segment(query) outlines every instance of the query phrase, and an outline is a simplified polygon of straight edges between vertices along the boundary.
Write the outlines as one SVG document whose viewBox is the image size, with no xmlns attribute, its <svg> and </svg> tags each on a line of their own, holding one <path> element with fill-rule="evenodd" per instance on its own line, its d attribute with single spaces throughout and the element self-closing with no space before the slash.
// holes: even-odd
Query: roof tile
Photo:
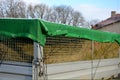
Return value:
<svg viewBox="0 0 120 80">
<path fill-rule="evenodd" d="M 99 29 L 106 26 L 114 23 L 120 21 L 120 14 L 116 14 L 114 17 L 107 18 L 107 19 L 100 22 L 93 26 L 93 29 Z"/>
</svg>

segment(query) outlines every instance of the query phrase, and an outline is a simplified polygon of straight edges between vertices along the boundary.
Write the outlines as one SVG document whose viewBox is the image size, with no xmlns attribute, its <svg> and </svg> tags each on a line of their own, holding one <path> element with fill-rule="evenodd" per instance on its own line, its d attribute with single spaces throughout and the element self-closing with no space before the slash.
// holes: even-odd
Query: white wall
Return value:
<svg viewBox="0 0 120 80">
<path fill-rule="evenodd" d="M 116 22 L 118 23 L 114 23 L 105 27 L 98 29 L 104 31 L 108 31 L 118 33 L 120 34 L 120 22 Z"/>
<path fill-rule="evenodd" d="M 10 65 L 7 61 L 7 63 L 4 63 L 0 65 L 0 80 L 32 80 L 32 64 L 27 64 L 27 62 L 25 66 L 25 63 L 19 63 L 19 65 L 11 64 Z"/>
<path fill-rule="evenodd" d="M 91 80 L 91 61 L 79 61 L 77 62 L 70 62 L 64 63 L 54 64 L 50 64 L 47 66 L 48 80 L 60 79 L 61 80 L 66 79 L 70 80 L 68 79 L 75 79 L 80 80 L 78 79 L 82 80 L 84 79 Z M 117 76 L 118 74 L 119 72 L 120 74 L 120 67 L 119 62 L 120 64 L 120 59 L 118 58 L 114 58 L 116 59 L 110 59 L 94 60 L 93 63 L 93 71 L 94 79 L 100 79 L 104 78 L 106 79 L 111 77 L 112 75 Z"/>
</svg>

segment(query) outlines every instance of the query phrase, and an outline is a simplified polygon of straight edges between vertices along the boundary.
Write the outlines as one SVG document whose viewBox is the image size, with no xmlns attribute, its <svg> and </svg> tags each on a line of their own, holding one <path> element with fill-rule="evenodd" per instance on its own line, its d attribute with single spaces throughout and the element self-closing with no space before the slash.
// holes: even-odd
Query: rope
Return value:
<svg viewBox="0 0 120 80">
<path fill-rule="evenodd" d="M 45 56 L 47 55 L 42 55 L 45 57 L 43 57 L 45 68 L 45 74 L 46 80 L 48 80 L 47 69 L 47 63 L 44 62 L 48 60 L 47 59 Z"/>
<path fill-rule="evenodd" d="M 92 41 L 92 47 L 91 60 L 91 80 L 95 79 L 93 77 L 93 60 L 94 48 L 94 41 Z"/>
<path fill-rule="evenodd" d="M 91 80 L 94 80 L 95 76 L 97 72 L 97 70 L 99 67 L 100 63 L 102 59 L 100 57 L 96 68 L 92 78 L 94 78 Z M 111 47 L 112 43 L 111 43 L 107 49 L 106 48 L 102 54 L 104 55 L 106 51 L 107 50 Z M 93 67 L 92 66 L 92 68 L 93 68 Z"/>
<path fill-rule="evenodd" d="M 4 58 L 5 60 L 5 55 L 7 54 L 1 54 L 0 57 L 1 55 L 0 63 L 0 67 L 2 65 Z"/>
<path fill-rule="evenodd" d="M 0 62 L 0 66 L 1 66 L 6 56 L 6 51 L 5 53 L 1 50 L 0 49 L 1 53 L 0 57 L 1 56 Z M 5 42 L 6 42 L 6 41 L 5 40 Z M 3 46 L 3 48 L 4 48 L 4 47 Z"/>
<path fill-rule="evenodd" d="M 41 57 L 41 61 L 39 61 L 43 63 L 39 66 L 41 66 L 40 69 L 40 73 L 42 73 L 43 79 L 43 80 L 47 80 L 47 65 L 45 65 L 45 59 L 42 51 L 43 51 L 40 46 L 40 51 L 41 55 L 40 53 Z M 43 69 L 43 70 L 42 71 L 42 69 Z"/>
</svg>

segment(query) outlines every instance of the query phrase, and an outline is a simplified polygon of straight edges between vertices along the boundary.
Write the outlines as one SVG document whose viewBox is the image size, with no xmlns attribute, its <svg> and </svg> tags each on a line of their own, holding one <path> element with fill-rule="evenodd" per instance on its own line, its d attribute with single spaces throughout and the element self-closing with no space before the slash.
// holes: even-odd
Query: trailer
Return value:
<svg viewBox="0 0 120 80">
<path fill-rule="evenodd" d="M 99 43 L 106 43 L 107 47 L 115 48 L 113 49 L 115 50 L 110 50 L 110 48 L 106 48 L 106 50 L 100 53 L 106 53 L 104 52 L 109 50 L 110 52 L 112 52 L 110 54 L 114 53 L 119 59 L 120 47 L 119 49 L 120 39 L 120 34 L 107 32 L 83 28 L 67 25 L 54 23 L 38 19 L 0 19 L 0 79 L 3 80 L 44 80 L 51 79 L 51 74 L 49 74 L 49 70 L 53 70 L 49 67 L 49 65 L 59 63 L 78 61 L 80 61 L 82 57 L 81 56 L 80 58 L 81 54 L 92 55 L 90 56 L 92 57 L 88 58 L 91 62 L 91 69 L 89 70 L 91 74 L 88 78 L 93 80 L 95 78 L 94 74 L 99 66 L 99 65 L 101 61 L 101 57 L 99 60 L 96 69 L 94 66 L 94 56 L 95 50 L 96 52 L 98 48 L 94 48 L 97 46 L 104 45 Z M 117 58 L 117 63 L 115 64 L 119 65 L 119 61 Z M 101 78 L 105 76 L 100 76 L 97 78 Z M 56 80 L 56 78 L 61 79 L 61 77 L 55 77 Z M 54 58 L 58 59 L 55 61 L 51 59 L 56 59 Z M 111 76 L 115 74 L 112 74 L 108 76 Z M 77 76 L 77 79 L 79 79 L 79 76 Z M 118 68 L 114 70 L 118 70 L 119 66 Z M 65 55 L 66 56 L 68 57 L 66 59 Z M 64 57 L 62 56 L 60 55 L 64 55 Z M 104 59 L 103 56 L 102 59 Z M 96 58 L 97 59 L 100 57 Z M 119 70 L 117 73 L 118 74 Z M 68 79 L 70 78 L 65 78 Z"/>
</svg>

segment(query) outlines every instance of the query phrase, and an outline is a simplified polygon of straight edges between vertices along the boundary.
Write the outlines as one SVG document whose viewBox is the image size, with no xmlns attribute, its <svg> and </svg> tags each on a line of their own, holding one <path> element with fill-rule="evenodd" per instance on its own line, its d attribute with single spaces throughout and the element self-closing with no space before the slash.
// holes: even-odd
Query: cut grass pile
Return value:
<svg viewBox="0 0 120 80">
<path fill-rule="evenodd" d="M 91 54 L 92 52 L 92 42 L 89 40 L 82 39 L 78 40 L 80 39 L 75 40 L 73 41 L 75 42 L 71 42 L 74 40 L 70 40 L 67 42 L 67 38 L 64 39 L 66 41 L 64 44 L 63 41 L 62 43 L 63 39 L 60 39 L 62 40 L 60 44 L 60 41 L 57 42 L 57 40 L 56 43 L 57 44 L 51 44 L 53 43 L 55 43 L 48 40 L 49 45 L 48 43 L 44 48 L 44 52 L 46 59 L 46 63 L 57 63 L 66 62 L 86 60 L 91 60 L 92 58 Z M 119 56 L 119 45 L 116 43 L 104 43 L 94 42 L 94 48 L 93 59 L 101 59 L 116 58 Z M 53 41 L 56 40 L 56 39 L 53 38 Z M 49 43 L 50 41 L 51 43 Z M 59 37 L 58 39 L 59 40 Z"/>
<path fill-rule="evenodd" d="M 83 39 L 67 38 L 59 37 L 55 38 L 51 37 L 47 39 L 47 42 L 45 46 L 44 47 L 44 56 L 45 62 L 49 64 L 54 63 L 70 62 L 84 60 L 91 60 L 91 55 L 92 51 L 91 42 L 92 41 Z M 33 41 L 29 39 L 19 38 L 15 39 L 12 39 L 8 40 L 0 41 L 0 60 L 11 61 L 26 62 L 31 63 L 33 59 Z M 102 43 L 94 42 L 94 51 L 93 58 L 96 59 L 102 59 L 115 58 L 119 56 L 119 45 L 116 43 Z"/>
<path fill-rule="evenodd" d="M 6 39 L 2 41 L 0 41 L 0 60 L 7 61 L 23 62 L 28 62 L 26 63 L 32 62 L 33 56 L 33 41 L 29 39 L 19 38 L 15 39 L 11 39 L 7 40 Z"/>
</svg>

